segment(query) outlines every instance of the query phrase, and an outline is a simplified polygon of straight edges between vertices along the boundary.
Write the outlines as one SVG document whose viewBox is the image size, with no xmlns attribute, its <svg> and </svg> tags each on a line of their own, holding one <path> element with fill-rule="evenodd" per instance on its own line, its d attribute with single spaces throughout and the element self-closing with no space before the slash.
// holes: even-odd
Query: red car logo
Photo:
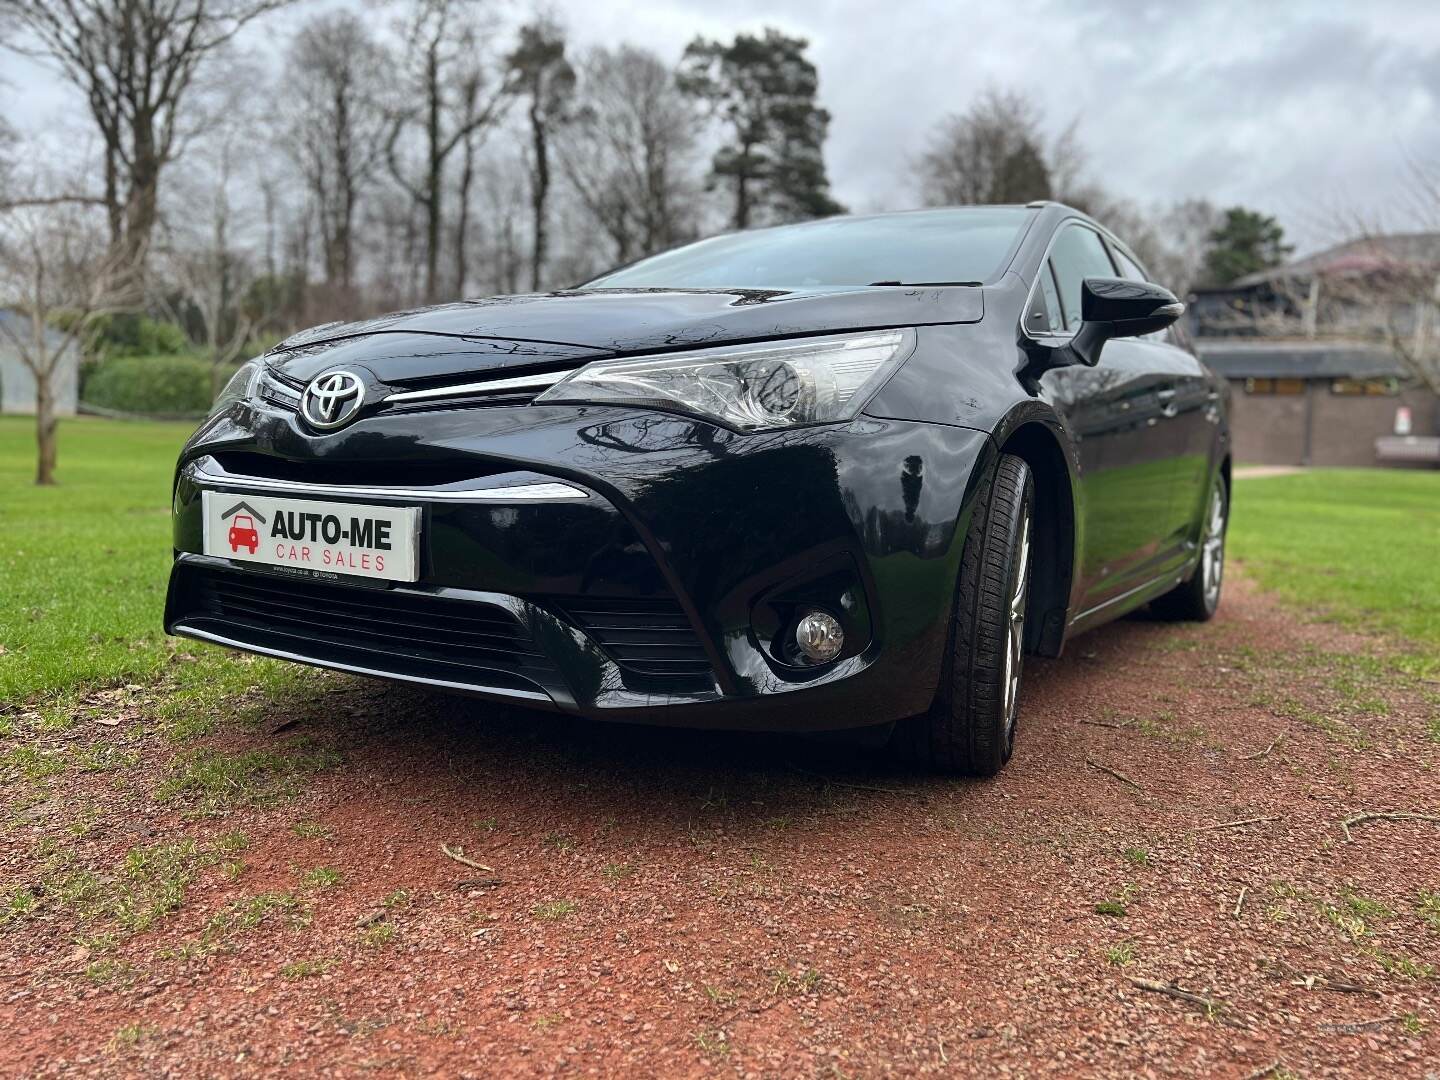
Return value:
<svg viewBox="0 0 1440 1080">
<path fill-rule="evenodd" d="M 254 555 L 258 549 L 259 537 L 252 518 L 245 515 L 237 515 L 230 526 L 228 534 L 228 541 L 233 553 L 237 553 L 243 547 L 248 549 L 249 554 Z"/>
</svg>

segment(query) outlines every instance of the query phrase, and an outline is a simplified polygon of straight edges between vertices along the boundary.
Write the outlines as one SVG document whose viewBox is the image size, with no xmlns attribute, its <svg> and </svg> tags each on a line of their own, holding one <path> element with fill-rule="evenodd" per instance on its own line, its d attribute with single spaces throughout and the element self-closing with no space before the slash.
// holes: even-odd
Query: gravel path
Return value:
<svg viewBox="0 0 1440 1080">
<path fill-rule="evenodd" d="M 141 712 L 113 729 L 89 721 L 55 738 L 78 761 L 128 753 L 129 768 L 67 769 L 38 798 L 12 772 L 0 880 L 13 915 L 0 928 L 0 1072 L 8 1074 L 351 1075 L 871 1076 L 940 1073 L 997 1076 L 1434 1076 L 1440 1067 L 1440 824 L 1413 818 L 1341 822 L 1365 811 L 1440 814 L 1440 688 L 1399 674 L 1374 642 L 1328 627 L 1302 625 L 1236 574 L 1216 622 L 1178 628 L 1135 617 L 1077 641 L 1062 661 L 1034 663 L 1027 676 L 1019 753 L 997 781 L 967 782 L 907 775 L 867 753 L 789 740 L 571 724 L 334 676 L 316 676 L 317 694 L 274 703 L 258 730 L 234 723 L 178 751 Z"/>
</svg>

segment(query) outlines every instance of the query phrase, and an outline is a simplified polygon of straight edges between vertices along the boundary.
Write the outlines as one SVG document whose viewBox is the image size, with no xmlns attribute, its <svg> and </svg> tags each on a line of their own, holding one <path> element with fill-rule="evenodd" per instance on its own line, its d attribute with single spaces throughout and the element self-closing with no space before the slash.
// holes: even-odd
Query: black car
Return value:
<svg viewBox="0 0 1440 1080">
<path fill-rule="evenodd" d="M 1064 205 L 1047 203 L 845 217 L 716 237 L 641 261 L 569 291 L 468 301 L 309 330 L 242 368 L 181 454 L 174 492 L 174 562 L 165 617 L 167 631 L 277 657 L 599 718 L 733 729 L 891 729 L 894 744 L 932 768 L 993 775 L 1011 755 L 1023 655 L 1057 656 L 1070 637 L 1145 604 L 1169 618 L 1209 619 L 1219 603 L 1230 474 L 1225 388 L 1194 356 L 1176 319 L 1184 309 L 1104 227 Z"/>
</svg>

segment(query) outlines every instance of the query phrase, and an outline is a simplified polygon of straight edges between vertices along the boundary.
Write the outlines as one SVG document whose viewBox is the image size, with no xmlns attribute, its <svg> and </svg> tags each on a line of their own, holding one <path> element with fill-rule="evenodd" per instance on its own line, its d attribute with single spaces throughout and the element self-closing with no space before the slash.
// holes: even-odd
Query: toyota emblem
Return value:
<svg viewBox="0 0 1440 1080">
<path fill-rule="evenodd" d="M 364 384 L 360 377 L 348 371 L 338 370 L 319 375 L 308 384 L 301 399 L 301 413 L 309 425 L 319 430 L 333 430 L 346 424 L 355 418 L 363 402 Z"/>
</svg>

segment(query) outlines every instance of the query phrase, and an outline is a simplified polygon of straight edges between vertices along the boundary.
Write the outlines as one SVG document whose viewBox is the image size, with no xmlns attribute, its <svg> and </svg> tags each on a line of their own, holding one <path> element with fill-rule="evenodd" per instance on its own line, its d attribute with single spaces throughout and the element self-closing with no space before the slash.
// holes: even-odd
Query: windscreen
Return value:
<svg viewBox="0 0 1440 1080">
<path fill-rule="evenodd" d="M 734 288 L 779 289 L 896 284 L 981 283 L 996 274 L 1032 211 L 1017 207 L 980 207 L 913 212 L 876 216 L 845 217 L 718 236 L 639 261 L 587 283 L 590 288 Z"/>
</svg>

